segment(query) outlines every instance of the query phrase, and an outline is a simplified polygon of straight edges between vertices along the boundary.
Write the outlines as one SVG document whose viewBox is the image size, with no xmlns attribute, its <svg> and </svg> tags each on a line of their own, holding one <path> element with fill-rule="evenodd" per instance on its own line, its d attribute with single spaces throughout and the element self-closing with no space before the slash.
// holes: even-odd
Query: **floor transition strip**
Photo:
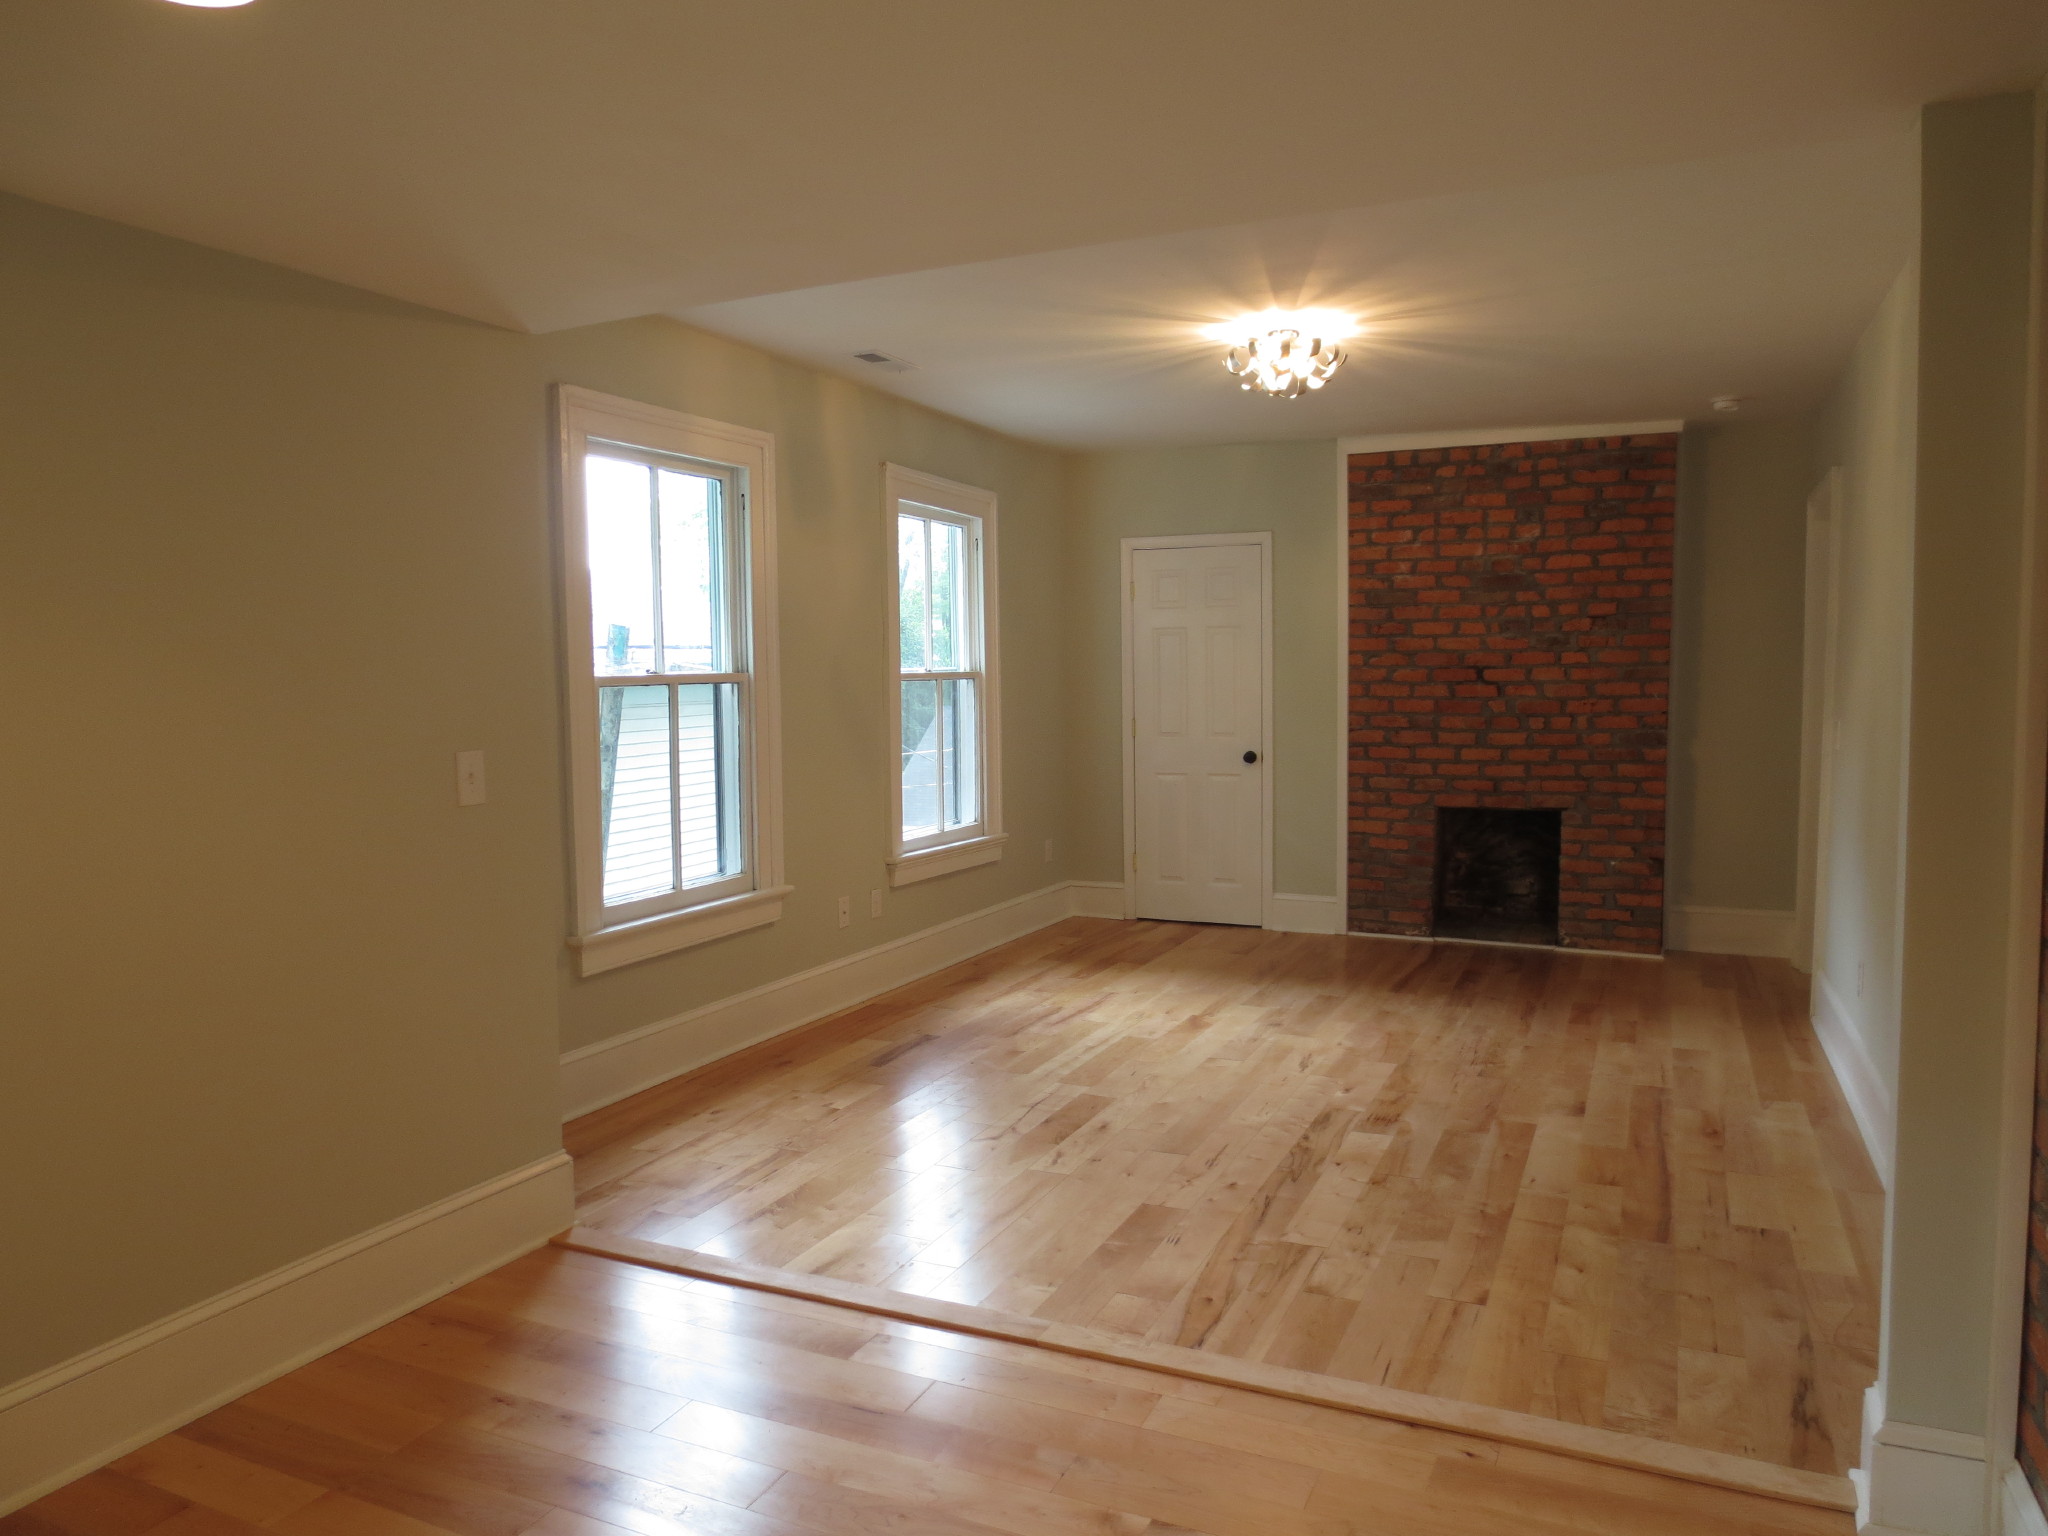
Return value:
<svg viewBox="0 0 2048 1536">
<path fill-rule="evenodd" d="M 1854 1512 L 1857 1503 L 1849 1479 L 1584 1425 L 1169 1345 L 1160 1345 L 1109 1332 L 766 1266 L 577 1226 L 554 1240 L 564 1248 L 735 1286 L 819 1302 L 913 1323 L 1017 1343 L 1462 1434 L 1830 1510 Z"/>
</svg>

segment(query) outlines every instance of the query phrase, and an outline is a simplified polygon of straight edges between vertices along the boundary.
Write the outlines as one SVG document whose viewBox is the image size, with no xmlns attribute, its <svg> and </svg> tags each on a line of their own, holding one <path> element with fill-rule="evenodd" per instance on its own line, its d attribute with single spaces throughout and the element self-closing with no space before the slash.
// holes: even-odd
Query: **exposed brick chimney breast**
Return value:
<svg viewBox="0 0 2048 1536">
<path fill-rule="evenodd" d="M 1652 954 L 1661 950 L 1672 563 L 1678 435 L 1654 435 L 1356 454 L 1349 457 L 1350 601 L 1349 680 L 1349 911 L 1351 931 L 1420 935 L 1431 931 L 1437 806 L 1555 809 L 1562 813 L 1558 935 L 1565 946 Z"/>
</svg>

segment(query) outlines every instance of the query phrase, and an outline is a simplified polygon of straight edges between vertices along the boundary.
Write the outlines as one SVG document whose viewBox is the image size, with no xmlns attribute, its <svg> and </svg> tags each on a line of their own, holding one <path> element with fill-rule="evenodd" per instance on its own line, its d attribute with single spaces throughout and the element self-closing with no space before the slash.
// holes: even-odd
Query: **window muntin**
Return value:
<svg viewBox="0 0 2048 1536">
<path fill-rule="evenodd" d="M 585 976 L 777 920 L 789 891 L 782 874 L 774 603 L 774 443 L 770 435 L 564 385 L 558 387 L 569 756 L 576 916 L 570 942 Z"/>
<path fill-rule="evenodd" d="M 983 522 L 980 517 L 899 497 L 894 500 L 897 563 L 898 699 L 900 745 L 897 848 L 904 853 L 966 841 L 988 832 L 984 736 Z"/>
</svg>

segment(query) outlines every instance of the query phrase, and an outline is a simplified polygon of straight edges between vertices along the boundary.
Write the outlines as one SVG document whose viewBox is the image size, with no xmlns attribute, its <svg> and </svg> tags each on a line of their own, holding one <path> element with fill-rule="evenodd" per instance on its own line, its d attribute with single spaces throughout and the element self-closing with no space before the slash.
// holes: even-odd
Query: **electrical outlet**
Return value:
<svg viewBox="0 0 2048 1536">
<path fill-rule="evenodd" d="M 477 750 L 459 752 L 455 755 L 457 798 L 457 806 L 471 806 L 486 803 L 485 753 Z"/>
<path fill-rule="evenodd" d="M 838 927 L 845 928 L 849 926 L 851 921 L 851 909 L 850 896 L 842 895 L 838 898 L 837 913 Z"/>
<path fill-rule="evenodd" d="M 873 888 L 870 893 L 869 914 L 870 918 L 878 918 L 882 916 L 883 910 L 883 890 L 879 888 Z"/>
</svg>

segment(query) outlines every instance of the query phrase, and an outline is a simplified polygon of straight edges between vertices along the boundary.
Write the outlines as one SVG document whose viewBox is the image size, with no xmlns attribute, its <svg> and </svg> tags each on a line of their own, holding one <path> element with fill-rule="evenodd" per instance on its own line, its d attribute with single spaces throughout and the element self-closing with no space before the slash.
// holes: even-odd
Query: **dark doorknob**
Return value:
<svg viewBox="0 0 2048 1536">
<path fill-rule="evenodd" d="M 1255 764 L 1258 760 L 1258 753 L 1254 750 L 1247 750 L 1243 755 L 1243 761 L 1247 764 Z"/>
</svg>

